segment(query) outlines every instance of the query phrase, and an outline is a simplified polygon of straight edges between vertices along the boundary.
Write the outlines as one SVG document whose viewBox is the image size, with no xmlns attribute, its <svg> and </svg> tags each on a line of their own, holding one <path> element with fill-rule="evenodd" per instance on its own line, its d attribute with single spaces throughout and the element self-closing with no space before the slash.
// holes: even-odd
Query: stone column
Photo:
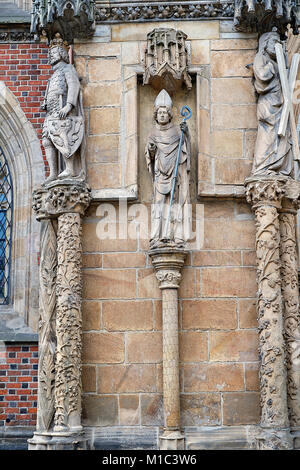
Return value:
<svg viewBox="0 0 300 470">
<path fill-rule="evenodd" d="M 283 198 L 282 205 L 279 216 L 281 241 L 280 245 L 281 265 L 281 275 L 282 291 L 284 306 L 284 335 L 286 350 L 287 378 L 287 394 L 289 419 L 292 432 L 295 438 L 296 447 L 299 447 L 296 441 L 299 441 L 300 433 L 300 322 L 299 301 L 298 278 L 298 262 L 296 232 L 296 217 L 298 206 L 298 199 Z"/>
<path fill-rule="evenodd" d="M 285 179 L 277 178 L 250 178 L 246 180 L 246 188 L 247 200 L 252 206 L 255 213 L 256 225 L 257 285 L 258 283 L 257 304 L 258 328 L 259 332 L 260 378 L 261 410 L 261 433 L 257 437 L 257 445 L 259 449 L 292 449 L 292 443 L 289 426 L 287 399 L 287 378 L 284 336 L 283 313 L 283 303 L 281 289 L 280 237 L 279 214 L 282 198 L 285 192 Z"/>
<path fill-rule="evenodd" d="M 81 276 L 81 260 L 82 256 L 81 237 L 81 219 L 90 202 L 90 189 L 85 183 L 71 180 L 55 181 L 36 190 L 34 194 L 34 208 L 38 220 L 43 220 L 44 228 L 41 247 L 40 294 L 41 315 L 40 330 L 40 349 L 38 394 L 39 404 L 38 426 L 33 438 L 29 440 L 29 449 L 49 450 L 86 448 L 87 442 L 83 435 L 81 423 L 81 292 L 82 285 Z M 47 312 L 47 325 L 43 326 L 45 322 L 42 313 Z M 57 224 L 57 235 L 52 228 Z M 46 409 L 47 423 L 44 417 L 45 413 Z"/>
<path fill-rule="evenodd" d="M 39 344 L 38 389 L 37 424 L 37 432 L 49 431 L 55 410 L 54 405 L 55 358 L 56 356 L 56 336 L 55 317 L 56 295 L 55 291 L 57 264 L 57 253 L 56 240 L 55 221 L 49 219 L 41 220 L 40 258 L 39 275 L 40 280 L 39 303 Z"/>
<path fill-rule="evenodd" d="M 184 437 L 180 431 L 180 397 L 179 374 L 179 349 L 178 326 L 178 290 L 181 279 L 181 272 L 187 252 L 183 250 L 172 248 L 159 248 L 149 252 L 154 267 L 156 272 L 156 276 L 159 283 L 159 287 L 162 291 L 162 309 L 163 331 L 163 393 L 164 415 L 164 431 L 160 438 L 160 449 L 165 450 L 169 450 L 184 449 Z"/>
</svg>

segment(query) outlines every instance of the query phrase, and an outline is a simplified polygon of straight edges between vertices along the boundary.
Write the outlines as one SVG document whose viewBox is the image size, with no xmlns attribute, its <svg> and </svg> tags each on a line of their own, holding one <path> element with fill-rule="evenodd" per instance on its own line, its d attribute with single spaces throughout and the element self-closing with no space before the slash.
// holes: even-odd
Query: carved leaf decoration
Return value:
<svg viewBox="0 0 300 470">
<path fill-rule="evenodd" d="M 45 396 L 46 400 L 50 401 L 52 397 L 54 388 L 55 370 L 54 358 L 52 354 L 49 353 L 45 355 L 45 356 L 42 363 L 42 369 L 40 373 L 40 381 L 43 389 L 45 393 Z"/>
</svg>

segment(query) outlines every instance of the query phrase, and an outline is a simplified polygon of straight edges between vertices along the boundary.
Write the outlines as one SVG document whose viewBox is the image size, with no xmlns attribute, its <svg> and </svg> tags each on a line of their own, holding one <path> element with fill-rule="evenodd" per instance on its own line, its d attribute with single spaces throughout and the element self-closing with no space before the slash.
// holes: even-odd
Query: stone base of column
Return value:
<svg viewBox="0 0 300 470">
<path fill-rule="evenodd" d="M 293 450 L 293 439 L 289 429 L 281 429 L 263 428 L 261 427 L 257 434 L 255 439 L 256 445 L 256 450 Z"/>
<path fill-rule="evenodd" d="M 183 434 L 179 431 L 164 431 L 164 433 L 160 436 L 159 437 L 159 449 L 162 450 L 184 450 L 185 448 L 185 438 Z"/>
<path fill-rule="evenodd" d="M 300 450 L 300 428 L 299 427 L 291 429 L 291 435 L 293 443 L 293 449 L 298 450 Z"/>
<path fill-rule="evenodd" d="M 56 432 L 58 433 L 53 432 L 35 432 L 33 438 L 28 439 L 28 450 L 89 450 L 90 448 L 89 439 L 85 436 L 84 432 L 78 433 L 64 432 L 66 433 Z"/>
</svg>

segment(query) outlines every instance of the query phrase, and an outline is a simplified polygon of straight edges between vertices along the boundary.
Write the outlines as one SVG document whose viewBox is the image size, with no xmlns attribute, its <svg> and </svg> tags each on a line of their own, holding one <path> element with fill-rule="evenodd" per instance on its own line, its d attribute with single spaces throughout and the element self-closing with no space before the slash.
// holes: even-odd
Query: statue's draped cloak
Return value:
<svg viewBox="0 0 300 470">
<path fill-rule="evenodd" d="M 278 133 L 283 106 L 283 98 L 277 63 L 271 59 L 268 54 L 262 52 L 257 54 L 254 63 L 255 88 L 259 96 L 257 106 L 258 128 L 258 133 L 254 155 L 253 174 L 271 174 L 275 172 L 289 177 L 293 170 L 292 144 L 289 131 L 288 129 L 285 136 L 279 136 Z"/>
</svg>

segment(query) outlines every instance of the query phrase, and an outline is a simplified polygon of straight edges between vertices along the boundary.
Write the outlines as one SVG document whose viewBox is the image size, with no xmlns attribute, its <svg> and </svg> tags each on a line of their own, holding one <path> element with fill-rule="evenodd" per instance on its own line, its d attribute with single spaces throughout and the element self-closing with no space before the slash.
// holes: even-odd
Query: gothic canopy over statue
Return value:
<svg viewBox="0 0 300 470">
<path fill-rule="evenodd" d="M 277 27 L 278 31 L 283 38 L 287 29 L 289 23 L 293 29 L 294 34 L 298 34 L 298 29 L 300 25 L 300 5 L 299 0 L 235 0 L 235 9 L 234 18 L 235 28 L 240 31 L 249 32 L 255 32 L 262 33 L 271 31 L 273 27 Z"/>
</svg>

